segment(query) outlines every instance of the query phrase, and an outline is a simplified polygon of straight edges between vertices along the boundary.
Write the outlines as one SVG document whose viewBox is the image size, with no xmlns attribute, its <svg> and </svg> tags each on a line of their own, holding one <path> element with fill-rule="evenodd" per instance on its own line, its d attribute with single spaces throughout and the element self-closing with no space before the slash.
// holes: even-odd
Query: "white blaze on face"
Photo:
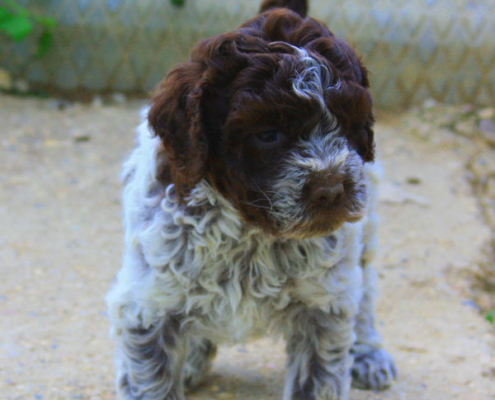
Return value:
<svg viewBox="0 0 495 400">
<path fill-rule="evenodd" d="M 332 85 L 333 74 L 328 67 L 313 57 L 305 50 L 294 46 L 295 51 L 299 55 L 301 63 L 306 66 L 302 72 L 296 71 L 296 76 L 293 81 L 293 89 L 296 94 L 301 97 L 310 99 L 314 99 L 318 101 L 325 112 L 329 112 L 324 101 L 324 95 L 326 90 L 340 90 L 341 86 L 341 81 L 337 79 L 336 83 Z"/>
<path fill-rule="evenodd" d="M 339 132 L 338 129 L 325 134 L 318 131 L 318 127 L 315 132 L 306 140 L 301 140 L 299 147 L 301 150 L 300 154 L 294 154 L 290 161 L 300 168 L 309 170 L 312 173 L 323 172 L 329 170 L 341 170 L 351 153 L 348 146 L 345 138 L 338 136 Z"/>
</svg>

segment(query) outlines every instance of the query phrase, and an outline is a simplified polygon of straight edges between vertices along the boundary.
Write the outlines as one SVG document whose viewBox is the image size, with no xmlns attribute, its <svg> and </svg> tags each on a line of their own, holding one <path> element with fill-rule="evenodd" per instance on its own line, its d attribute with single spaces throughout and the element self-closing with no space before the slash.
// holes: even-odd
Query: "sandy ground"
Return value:
<svg viewBox="0 0 495 400">
<path fill-rule="evenodd" d="M 121 162 L 133 145 L 133 128 L 139 120 L 137 103 L 100 107 L 78 106 L 59 111 L 54 100 L 21 99 L 0 96 L 0 329 L 0 399 L 114 399 L 112 349 L 108 333 L 109 326 L 103 298 L 119 268 L 122 240 L 120 192 L 118 178 Z M 433 127 L 417 135 L 407 127 L 408 115 L 380 118 L 377 128 L 379 154 L 386 172 L 380 205 L 382 250 L 377 265 L 380 275 L 381 296 L 378 307 L 379 322 L 389 350 L 395 355 L 400 371 L 400 379 L 393 387 L 381 394 L 352 390 L 351 399 L 478 400 L 495 399 L 495 353 L 493 329 L 485 320 L 469 297 L 468 276 L 490 234 L 467 179 L 466 163 L 477 149 L 467 140 L 457 140 L 447 133 L 437 135 Z M 263 340 L 220 350 L 211 378 L 201 390 L 189 396 L 190 400 L 234 399 L 245 400 L 273 400 L 281 398 L 284 372 L 283 344 Z"/>
</svg>

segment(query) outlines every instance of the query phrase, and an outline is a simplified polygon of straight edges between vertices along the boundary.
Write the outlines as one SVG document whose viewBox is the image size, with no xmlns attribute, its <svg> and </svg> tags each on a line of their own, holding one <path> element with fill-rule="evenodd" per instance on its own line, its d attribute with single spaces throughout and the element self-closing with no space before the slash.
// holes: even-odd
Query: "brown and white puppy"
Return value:
<svg viewBox="0 0 495 400">
<path fill-rule="evenodd" d="M 163 81 L 138 131 L 139 143 L 124 167 L 125 251 L 122 269 L 108 299 L 114 335 L 117 343 L 117 386 L 120 399 L 149 400 L 184 400 L 184 387 L 197 385 L 208 371 L 218 343 L 244 340 L 251 335 L 272 334 L 283 336 L 287 344 L 288 368 L 284 400 L 347 400 L 350 384 L 367 389 L 384 389 L 397 376 L 393 360 L 382 348 L 381 339 L 374 326 L 373 302 L 374 274 L 371 263 L 375 250 L 375 188 L 377 181 L 374 153 L 372 101 L 365 67 L 348 44 L 334 36 L 322 23 L 306 17 L 307 1 L 270 1 L 263 2 L 260 14 L 234 31 L 205 40 L 196 46 L 189 61 L 179 65 Z"/>
</svg>

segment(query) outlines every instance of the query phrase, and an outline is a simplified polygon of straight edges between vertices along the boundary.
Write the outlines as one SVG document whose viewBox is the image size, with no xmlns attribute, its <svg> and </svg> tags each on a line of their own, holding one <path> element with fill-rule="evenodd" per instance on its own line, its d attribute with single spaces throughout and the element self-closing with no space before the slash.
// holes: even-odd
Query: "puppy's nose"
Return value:
<svg viewBox="0 0 495 400">
<path fill-rule="evenodd" d="M 327 182 L 326 185 L 321 185 L 315 186 L 312 192 L 312 199 L 317 205 L 322 206 L 328 206 L 332 204 L 336 201 L 343 195 L 344 191 L 344 186 L 342 182 L 337 182 L 333 183 Z"/>
</svg>

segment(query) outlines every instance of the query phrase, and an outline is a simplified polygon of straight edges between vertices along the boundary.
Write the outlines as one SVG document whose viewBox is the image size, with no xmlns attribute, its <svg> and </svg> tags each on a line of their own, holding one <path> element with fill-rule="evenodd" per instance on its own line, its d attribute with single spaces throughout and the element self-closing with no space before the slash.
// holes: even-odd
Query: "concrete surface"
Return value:
<svg viewBox="0 0 495 400">
<path fill-rule="evenodd" d="M 132 147 L 140 104 L 130 103 L 117 106 L 66 106 L 54 100 L 25 99 L 0 96 L 0 360 L 0 399 L 114 399 L 112 349 L 108 333 L 109 327 L 103 298 L 119 268 L 122 240 L 120 193 L 118 177 L 122 160 Z M 352 390 L 351 400 L 485 400 L 495 398 L 495 355 L 493 329 L 478 311 L 469 296 L 468 276 L 490 234 L 466 178 L 466 162 L 476 150 L 467 139 L 460 139 L 447 132 L 437 135 L 433 126 L 425 125 L 421 135 L 411 128 L 411 116 L 381 116 L 376 129 L 379 153 L 386 171 L 380 206 L 382 248 L 378 266 L 382 291 L 378 309 L 381 330 L 400 368 L 400 380 L 390 389 L 380 394 Z M 201 390 L 188 396 L 190 400 L 236 399 L 241 400 L 273 400 L 281 398 L 284 372 L 283 344 L 263 340 L 220 350 L 211 378 Z"/>
</svg>

